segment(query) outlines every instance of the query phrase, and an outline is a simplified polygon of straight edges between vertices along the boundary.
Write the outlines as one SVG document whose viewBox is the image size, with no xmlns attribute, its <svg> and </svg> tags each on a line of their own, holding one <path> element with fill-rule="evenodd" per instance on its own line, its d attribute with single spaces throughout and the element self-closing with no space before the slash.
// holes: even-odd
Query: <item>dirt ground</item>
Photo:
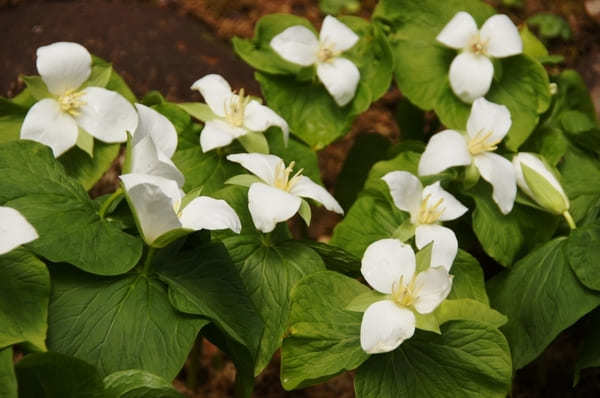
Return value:
<svg viewBox="0 0 600 398">
<path fill-rule="evenodd" d="M 24 87 L 19 75 L 35 74 L 35 49 L 42 45 L 61 40 L 80 42 L 93 53 L 110 61 L 139 97 L 150 90 L 158 90 L 171 101 L 199 101 L 202 97 L 188 88 L 195 80 L 208 73 L 219 73 L 225 76 L 235 88 L 245 87 L 251 94 L 260 95 L 260 90 L 253 78 L 253 71 L 233 54 L 229 41 L 234 36 L 251 37 L 255 23 L 261 16 L 278 11 L 305 16 L 318 26 L 323 17 L 316 0 L 160 0 L 155 1 L 117 0 L 47 0 L 0 0 L 0 95 L 12 97 Z M 565 55 L 565 66 L 579 69 L 591 88 L 596 106 L 600 110 L 600 0 L 525 0 L 523 9 L 508 9 L 498 0 L 491 3 L 520 23 L 537 12 L 550 12 L 562 15 L 569 23 L 574 36 L 568 42 L 552 41 L 548 42 L 551 52 Z M 588 370 L 576 390 L 570 386 L 579 334 L 577 326 L 562 335 L 541 358 L 516 374 L 512 398 L 556 397 L 600 397 L 600 373 Z M 393 87 L 384 97 L 357 119 L 350 134 L 320 152 L 319 160 L 325 185 L 331 189 L 356 136 L 363 133 L 378 133 L 397 140 L 401 133 L 393 118 L 393 105 L 401 94 Z M 199 384 L 195 392 L 186 387 L 186 367 L 174 385 L 189 397 L 225 397 L 233 395 L 234 365 L 215 347 L 204 339 L 202 346 L 201 370 L 197 376 Z M 284 397 L 354 397 L 352 374 L 343 374 L 321 385 L 294 392 L 283 392 L 279 382 L 279 361 L 277 357 L 258 378 L 254 396 L 267 398 Z M 309 235 L 317 240 L 329 235 L 338 218 L 317 211 Z M 110 190 L 118 172 L 118 163 L 100 183 L 99 191 Z M 365 0 L 358 15 L 369 17 L 376 0 Z"/>
</svg>

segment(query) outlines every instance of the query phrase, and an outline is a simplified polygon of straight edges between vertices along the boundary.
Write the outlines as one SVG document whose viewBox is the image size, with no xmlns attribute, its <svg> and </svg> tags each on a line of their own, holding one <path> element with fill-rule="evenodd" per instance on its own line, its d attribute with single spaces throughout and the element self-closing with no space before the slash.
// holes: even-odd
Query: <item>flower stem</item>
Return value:
<svg viewBox="0 0 600 398">
<path fill-rule="evenodd" d="M 149 247 L 148 251 L 145 258 L 142 271 L 142 274 L 147 276 L 149 273 L 154 255 L 157 249 L 153 247 Z"/>
<path fill-rule="evenodd" d="M 569 226 L 572 230 L 576 229 L 576 225 L 573 219 L 568 210 L 567 210 L 562 213 L 562 214 Z"/>
<path fill-rule="evenodd" d="M 114 202 L 116 200 L 121 196 L 123 192 L 122 188 L 118 188 L 111 196 L 104 201 L 99 211 L 99 214 L 102 219 L 104 219 L 106 213 L 111 206 Z"/>
</svg>

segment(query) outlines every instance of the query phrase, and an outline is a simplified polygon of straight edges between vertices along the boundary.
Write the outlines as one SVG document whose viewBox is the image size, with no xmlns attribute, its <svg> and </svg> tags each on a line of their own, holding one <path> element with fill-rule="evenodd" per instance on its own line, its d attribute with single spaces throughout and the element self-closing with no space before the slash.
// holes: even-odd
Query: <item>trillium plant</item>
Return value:
<svg viewBox="0 0 600 398">
<path fill-rule="evenodd" d="M 584 369 L 600 364 L 597 335 L 600 277 L 597 261 L 600 238 L 600 127 L 587 89 L 576 71 L 544 66 L 554 59 L 534 34 L 480 0 L 380 0 L 371 18 L 327 15 L 316 25 L 292 14 L 267 15 L 257 22 L 254 38 L 233 38 L 234 51 L 254 69 L 260 92 L 243 89 L 257 86 L 216 69 L 189 85 L 205 102 L 171 102 L 157 92 L 134 94 L 112 65 L 75 42 L 50 43 L 37 49 L 35 60 L 39 76 L 23 76 L 26 88 L 14 97 L 0 100 L 0 397 L 39 397 L 42 390 L 61 397 L 183 397 L 172 385 L 196 389 L 204 339 L 219 347 L 236 366 L 235 395 L 250 398 L 256 377 L 280 354 L 280 382 L 286 390 L 304 388 L 349 371 L 358 398 L 427 397 L 506 397 L 519 369 L 537 359 L 563 331 L 582 338 L 574 382 L 587 379 Z M 388 91 L 398 89 L 403 95 L 390 95 L 401 137 L 366 134 L 353 121 Z M 338 157 L 346 159 L 333 174 L 321 171 Z M 321 150 L 343 140 L 335 151 Z M 103 190 L 92 189 L 103 176 Z"/>
</svg>

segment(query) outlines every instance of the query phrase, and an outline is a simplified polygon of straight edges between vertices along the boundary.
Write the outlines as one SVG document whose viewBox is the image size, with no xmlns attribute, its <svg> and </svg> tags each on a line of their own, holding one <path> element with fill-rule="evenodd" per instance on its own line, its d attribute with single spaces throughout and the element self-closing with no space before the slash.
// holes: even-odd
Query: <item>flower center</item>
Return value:
<svg viewBox="0 0 600 398">
<path fill-rule="evenodd" d="M 294 175 L 290 178 L 292 172 L 295 164 L 293 160 L 286 168 L 283 162 L 279 163 L 275 172 L 274 187 L 278 188 L 287 192 L 289 192 L 298 181 L 302 175 L 303 169 L 301 169 Z"/>
<path fill-rule="evenodd" d="M 485 152 L 493 151 L 497 149 L 497 145 L 501 140 L 501 139 L 494 141 L 487 141 L 493 133 L 492 131 L 485 132 L 480 130 L 474 137 L 469 140 L 468 145 L 469 152 L 473 155 L 476 155 Z"/>
<path fill-rule="evenodd" d="M 225 117 L 228 122 L 232 125 L 236 127 L 241 127 L 244 125 L 244 121 L 245 109 L 251 100 L 250 96 L 245 96 L 245 92 L 243 88 L 239 91 L 239 95 L 232 95 L 229 100 L 225 105 Z"/>
<path fill-rule="evenodd" d="M 317 58 L 319 62 L 323 63 L 331 61 L 334 58 L 339 54 L 333 49 L 333 45 L 331 44 L 326 43 L 322 43 L 319 48 L 317 55 Z"/>
<path fill-rule="evenodd" d="M 399 281 L 394 283 L 392 287 L 392 292 L 391 297 L 393 302 L 397 305 L 401 307 L 409 307 L 413 305 L 416 300 L 420 286 L 417 286 L 416 281 L 416 275 L 413 275 L 410 281 L 406 285 L 404 282 L 404 277 L 402 276 Z"/>
<path fill-rule="evenodd" d="M 80 98 L 84 93 L 81 91 L 70 90 L 58 97 L 58 101 L 61 111 L 69 114 L 72 116 L 78 116 L 80 113 L 79 108 L 87 103 Z"/>
<path fill-rule="evenodd" d="M 479 32 L 471 37 L 467 46 L 467 50 L 477 55 L 487 55 L 487 47 L 489 42 L 489 38 L 484 40 L 480 37 Z"/>
<path fill-rule="evenodd" d="M 443 203 L 444 199 L 440 198 L 436 203 L 431 206 L 429 204 L 432 194 L 427 194 L 424 199 L 421 203 L 417 219 L 418 224 L 431 224 L 436 222 L 441 216 L 445 210 L 445 208 L 440 208 L 440 205 Z"/>
</svg>

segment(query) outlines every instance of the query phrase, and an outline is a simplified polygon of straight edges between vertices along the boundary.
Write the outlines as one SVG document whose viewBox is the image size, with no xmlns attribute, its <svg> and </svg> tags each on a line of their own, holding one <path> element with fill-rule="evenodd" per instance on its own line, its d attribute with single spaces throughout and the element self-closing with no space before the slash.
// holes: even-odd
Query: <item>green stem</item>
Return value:
<svg viewBox="0 0 600 398">
<path fill-rule="evenodd" d="M 121 196 L 123 192 L 122 188 L 118 188 L 111 196 L 104 201 L 99 211 L 99 214 L 102 219 L 104 219 L 106 213 L 111 206 L 114 202 L 116 200 Z"/>
<path fill-rule="evenodd" d="M 567 210 L 562 213 L 562 214 L 569 226 L 572 230 L 576 229 L 576 225 L 573 219 L 568 210 Z"/>
<path fill-rule="evenodd" d="M 149 273 L 154 255 L 157 249 L 153 247 L 149 247 L 146 257 L 144 261 L 142 272 L 142 274 L 147 276 Z"/>
</svg>

